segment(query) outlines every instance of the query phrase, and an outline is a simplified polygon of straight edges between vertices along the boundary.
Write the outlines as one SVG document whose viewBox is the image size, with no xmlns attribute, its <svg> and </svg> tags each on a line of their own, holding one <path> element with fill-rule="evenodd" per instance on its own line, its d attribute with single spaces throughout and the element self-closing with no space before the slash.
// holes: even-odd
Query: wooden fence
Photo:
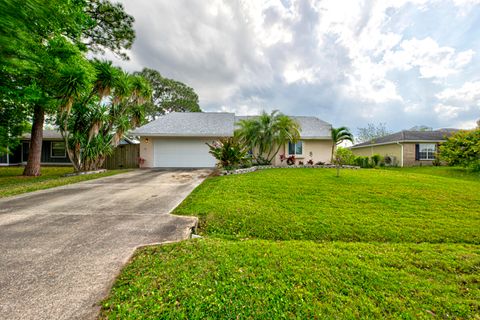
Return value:
<svg viewBox="0 0 480 320">
<path fill-rule="evenodd" d="M 103 168 L 108 169 L 114 169 L 135 168 L 139 168 L 139 161 L 140 144 L 126 144 L 124 145 L 120 145 L 114 150 L 113 154 L 106 159 L 103 165 Z"/>
</svg>

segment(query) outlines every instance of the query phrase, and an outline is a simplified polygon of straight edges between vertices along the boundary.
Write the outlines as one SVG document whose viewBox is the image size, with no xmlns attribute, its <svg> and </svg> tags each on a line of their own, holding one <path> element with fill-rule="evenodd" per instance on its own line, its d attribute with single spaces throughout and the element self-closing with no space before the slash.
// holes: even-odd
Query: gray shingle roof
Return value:
<svg viewBox="0 0 480 320">
<path fill-rule="evenodd" d="M 56 130 L 52 130 L 46 129 L 47 130 L 43 130 L 43 139 L 46 140 L 63 140 L 63 139 L 60 132 Z M 30 139 L 31 137 L 31 133 L 26 133 L 22 135 L 23 140 L 24 139 Z"/>
<path fill-rule="evenodd" d="M 433 131 L 412 131 L 406 130 L 395 133 L 366 142 L 354 145 L 350 148 L 355 148 L 374 145 L 401 142 L 422 142 L 427 141 L 438 142 L 446 140 L 447 137 L 459 130 L 455 129 L 440 129 Z"/>
<path fill-rule="evenodd" d="M 174 112 L 159 117 L 159 118 L 131 132 L 132 135 L 143 136 L 176 136 L 193 137 L 197 136 L 202 137 L 223 137 L 232 136 L 235 128 L 235 123 L 243 119 L 252 118 L 257 116 L 236 116 L 232 113 L 226 113 L 204 112 L 199 113 L 195 112 L 191 113 L 187 112 Z M 293 118 L 299 122 L 302 129 L 301 134 L 301 139 L 330 139 L 331 135 L 331 125 L 328 123 L 315 117 L 301 116 L 293 116 Z"/>
<path fill-rule="evenodd" d="M 179 136 L 190 137 L 194 136 L 205 137 L 224 137 L 233 136 L 235 115 L 232 113 L 199 112 L 174 112 L 161 116 L 157 119 L 131 132 L 132 135 L 143 136 Z"/>
<path fill-rule="evenodd" d="M 316 117 L 310 116 L 289 116 L 298 121 L 301 127 L 301 139 L 331 139 L 331 131 L 332 125 Z M 258 117 L 256 116 L 236 116 L 236 122 L 246 119 Z"/>
<path fill-rule="evenodd" d="M 63 142 L 63 138 L 60 132 L 56 130 L 45 129 L 44 131 L 43 129 L 43 140 L 62 140 Z M 120 141 L 121 146 L 122 145 L 127 144 L 137 144 L 141 143 L 138 140 L 134 139 L 124 136 Z M 21 136 L 22 139 L 26 140 L 30 140 L 31 136 L 31 133 L 26 133 Z"/>
</svg>

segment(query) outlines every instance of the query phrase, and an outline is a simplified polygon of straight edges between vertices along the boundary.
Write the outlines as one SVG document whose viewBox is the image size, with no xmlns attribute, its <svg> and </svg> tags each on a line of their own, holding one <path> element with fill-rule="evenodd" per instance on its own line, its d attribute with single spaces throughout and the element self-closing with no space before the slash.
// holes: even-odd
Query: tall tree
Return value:
<svg viewBox="0 0 480 320">
<path fill-rule="evenodd" d="M 17 127 L 33 114 L 32 137 L 29 164 L 38 162 L 38 166 L 27 166 L 26 173 L 33 175 L 40 174 L 39 166 L 44 116 L 45 109 L 50 108 L 50 99 L 54 96 L 49 78 L 52 65 L 60 63 L 63 59 L 62 51 L 52 52 L 52 45 L 56 38 L 63 37 L 77 42 L 79 33 L 78 21 L 83 21 L 83 11 L 79 1 L 70 1 L 52 0 L 47 2 L 38 0 L 25 0 L 21 1 L 5 0 L 0 3 L 0 11 L 3 15 L 0 19 L 0 68 L 2 72 L 2 90 L 0 99 L 1 109 L 6 110 L 12 102 L 16 107 L 11 112 L 16 114 L 11 117 L 6 131 L 11 131 L 12 126 Z"/>
<path fill-rule="evenodd" d="M 23 175 L 40 175 L 40 159 L 42 140 L 43 123 L 46 113 L 54 113 L 59 95 L 52 84 L 49 75 L 57 72 L 71 57 L 72 50 L 53 50 L 55 42 L 65 38 L 69 42 L 62 48 L 75 47 L 79 50 L 75 54 L 84 56 L 87 50 L 98 52 L 106 48 L 126 59 L 125 53 L 121 50 L 130 47 L 134 39 L 133 18 L 127 15 L 120 4 L 113 4 L 104 0 L 51 0 L 47 1 L 35 0 L 5 0 L 0 3 L 0 11 L 2 15 L 0 22 L 0 68 L 14 80 L 10 90 L 22 91 L 26 88 L 34 88 L 32 97 L 21 97 L 18 104 L 28 102 L 33 121 L 29 157 Z"/>
<path fill-rule="evenodd" d="M 129 58 L 124 49 L 130 49 L 135 39 L 135 33 L 133 28 L 134 18 L 125 12 L 124 6 L 120 3 L 114 3 L 104 0 L 88 0 L 85 11 L 88 15 L 89 19 L 82 32 L 82 41 L 90 51 L 97 53 L 102 53 L 107 49 L 111 51 L 123 59 L 128 60 Z"/>
<path fill-rule="evenodd" d="M 19 145 L 20 141 L 19 137 L 28 129 L 27 114 L 27 108 L 26 104 L 19 104 L 18 101 L 21 101 L 18 96 L 22 92 L 17 90 L 10 90 L 11 85 L 9 77 L 0 77 L 0 155 L 8 153 Z"/>
<path fill-rule="evenodd" d="M 385 136 L 392 133 L 387 129 L 387 128 L 385 123 L 380 123 L 376 124 L 372 123 L 368 123 L 366 127 L 361 128 L 357 128 L 356 142 L 359 143 L 365 142 L 381 137 Z"/>
<path fill-rule="evenodd" d="M 236 130 L 235 134 L 241 142 L 248 146 L 253 152 L 254 159 L 257 163 L 264 164 L 270 164 L 278 153 L 281 147 L 289 141 L 296 142 L 300 137 L 300 126 L 298 122 L 291 118 L 281 113 L 276 109 L 270 114 L 263 112 L 260 116 L 242 120 L 238 124 L 239 128 Z"/>
<path fill-rule="evenodd" d="M 149 81 L 153 90 L 152 101 L 146 105 L 146 116 L 151 120 L 153 120 L 159 116 L 171 112 L 201 112 L 198 96 L 192 88 L 178 81 L 166 78 L 163 77 L 158 71 L 148 68 L 144 68 L 141 72 L 135 73 L 140 75 Z"/>
<path fill-rule="evenodd" d="M 348 141 L 353 142 L 353 135 L 352 135 L 347 127 L 341 127 L 337 128 L 332 128 L 331 130 L 332 142 L 331 159 L 332 163 L 334 160 L 334 156 L 336 147 L 341 143 L 345 141 Z"/>
</svg>

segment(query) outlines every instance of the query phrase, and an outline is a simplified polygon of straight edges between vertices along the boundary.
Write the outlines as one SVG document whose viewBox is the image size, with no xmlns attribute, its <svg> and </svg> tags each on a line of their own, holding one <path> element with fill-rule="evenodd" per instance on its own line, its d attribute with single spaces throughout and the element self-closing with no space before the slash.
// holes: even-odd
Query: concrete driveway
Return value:
<svg viewBox="0 0 480 320">
<path fill-rule="evenodd" d="M 174 208 L 209 174 L 209 170 L 177 171 L 139 170 L 123 174 L 0 200 L 0 319 L 94 319 L 99 311 L 99 301 L 105 297 L 116 276 L 138 246 L 148 244 L 187 239 L 196 223 L 196 218 L 172 216 L 168 213 Z"/>
</svg>

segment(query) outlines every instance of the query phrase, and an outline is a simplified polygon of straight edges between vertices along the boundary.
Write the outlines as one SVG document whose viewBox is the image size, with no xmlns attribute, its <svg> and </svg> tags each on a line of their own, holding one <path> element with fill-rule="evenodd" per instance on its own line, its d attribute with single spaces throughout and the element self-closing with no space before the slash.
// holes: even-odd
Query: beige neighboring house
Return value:
<svg viewBox="0 0 480 320">
<path fill-rule="evenodd" d="M 206 143 L 210 143 L 221 138 L 233 136 L 237 122 L 248 117 L 239 117 L 232 113 L 198 112 L 193 113 L 185 112 L 174 112 L 161 116 L 155 120 L 135 130 L 131 134 L 140 137 L 140 149 L 141 167 L 146 168 L 205 168 L 214 167 L 217 163 L 216 159 L 209 153 L 209 149 Z M 273 162 L 274 165 L 287 165 L 280 161 L 280 155 L 295 155 L 296 160 L 306 163 L 311 159 L 314 163 L 321 162 L 329 162 L 332 144 L 330 124 L 315 117 L 299 116 L 292 116 L 301 126 L 301 139 L 296 143 L 288 143 L 281 147 Z"/>
<path fill-rule="evenodd" d="M 442 129 L 433 131 L 410 131 L 406 130 L 375 139 L 364 143 L 357 144 L 351 147 L 353 154 L 357 156 L 366 156 L 370 157 L 375 154 L 379 154 L 383 157 L 390 157 L 392 165 L 396 165 L 401 167 L 427 165 L 432 165 L 437 153 L 439 144 L 443 142 L 451 135 L 457 131 L 457 129 Z"/>
</svg>

